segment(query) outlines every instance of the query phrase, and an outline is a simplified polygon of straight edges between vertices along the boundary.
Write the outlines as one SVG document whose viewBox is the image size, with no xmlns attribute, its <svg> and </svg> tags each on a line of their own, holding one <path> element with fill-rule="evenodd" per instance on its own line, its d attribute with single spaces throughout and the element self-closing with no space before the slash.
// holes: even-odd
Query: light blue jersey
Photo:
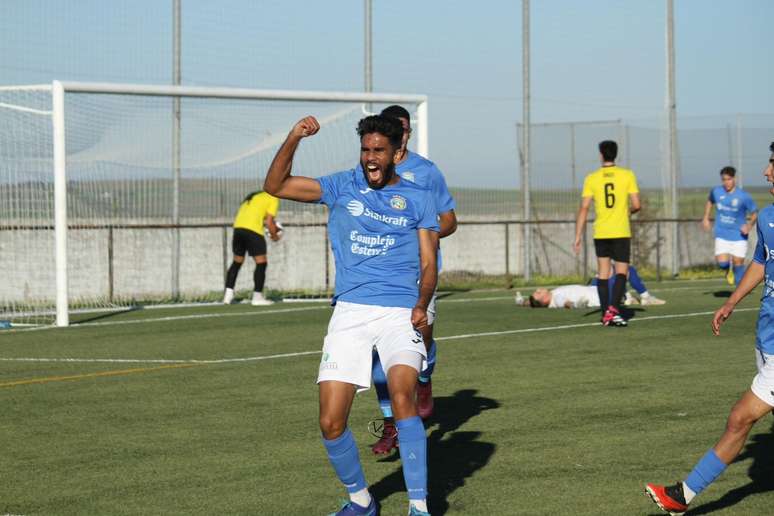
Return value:
<svg viewBox="0 0 774 516">
<path fill-rule="evenodd" d="M 716 206 L 715 231 L 715 238 L 731 241 L 747 240 L 748 236 L 742 234 L 740 230 L 742 225 L 746 223 L 747 215 L 757 211 L 757 205 L 749 194 L 737 186 L 732 192 L 727 192 L 723 186 L 716 186 L 710 192 L 708 200 Z"/>
<path fill-rule="evenodd" d="M 765 268 L 764 283 L 756 335 L 756 347 L 766 354 L 774 354 L 774 206 L 770 205 L 761 210 L 757 223 L 757 232 L 758 240 L 753 258 L 756 263 L 763 264 Z"/>
<path fill-rule="evenodd" d="M 413 308 L 418 298 L 418 282 L 420 275 L 418 229 L 427 229 L 438 232 L 437 212 L 431 191 L 408 181 L 402 180 L 378 190 L 371 189 L 363 176 L 362 169 L 358 168 L 318 178 L 323 193 L 320 202 L 329 207 L 328 229 L 336 266 L 334 305 L 339 300 L 355 303 L 380 306 Z"/>
</svg>

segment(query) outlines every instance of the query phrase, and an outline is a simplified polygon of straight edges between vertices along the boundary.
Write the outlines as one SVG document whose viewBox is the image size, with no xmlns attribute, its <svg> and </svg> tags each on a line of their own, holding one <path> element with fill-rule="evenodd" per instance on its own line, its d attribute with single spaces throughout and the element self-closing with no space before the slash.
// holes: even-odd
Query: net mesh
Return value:
<svg viewBox="0 0 774 516">
<path fill-rule="evenodd" d="M 259 189 L 274 156 L 294 121 L 313 113 L 323 126 L 317 136 L 304 140 L 294 162 L 294 174 L 316 177 L 352 167 L 358 160 L 357 121 L 368 113 L 362 103 L 179 98 L 180 113 L 179 154 L 174 153 L 174 97 L 69 93 L 65 97 L 65 124 L 68 220 L 68 299 L 73 312 L 118 308 L 149 302 L 216 301 L 222 298 L 224 274 L 231 262 L 231 223 L 245 195 Z M 14 281 L 0 286 L 1 318 L 17 323 L 47 323 L 53 320 L 55 298 L 51 98 L 50 92 L 1 91 L 0 103 L 14 106 L 2 120 L 1 174 L 2 244 L 3 262 L 12 264 Z M 326 211 L 321 205 L 281 201 L 278 219 L 285 229 L 282 241 L 269 243 L 266 287 L 270 296 L 328 296 L 335 277 L 325 229 Z M 235 289 L 252 292 L 252 265 L 243 266 Z M 375 103 L 366 107 L 376 112 L 385 106 Z"/>
</svg>

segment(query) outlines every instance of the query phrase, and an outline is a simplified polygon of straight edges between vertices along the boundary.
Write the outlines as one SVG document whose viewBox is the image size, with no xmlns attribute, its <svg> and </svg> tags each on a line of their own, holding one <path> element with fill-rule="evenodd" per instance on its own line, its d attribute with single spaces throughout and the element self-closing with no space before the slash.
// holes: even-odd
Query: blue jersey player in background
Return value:
<svg viewBox="0 0 774 516">
<path fill-rule="evenodd" d="M 333 469 L 351 497 L 334 516 L 378 515 L 378 503 L 369 493 L 353 434 L 346 425 L 355 394 L 370 387 L 373 349 L 377 350 L 386 371 L 398 435 L 405 483 L 409 499 L 409 515 L 427 516 L 427 440 L 422 420 L 417 414 L 415 392 L 418 375 L 426 359 L 426 351 L 420 330 L 427 325 L 427 310 L 436 287 L 438 234 L 437 212 L 431 191 L 400 178 L 395 172 L 395 162 L 400 153 L 403 129 L 397 119 L 381 116 L 366 117 L 359 122 L 357 130 L 360 140 L 360 167 L 316 179 L 291 175 L 293 158 L 301 140 L 317 133 L 321 126 L 311 115 L 296 123 L 275 156 L 265 180 L 264 190 L 280 198 L 325 204 L 329 210 L 328 230 L 336 264 L 335 307 L 324 342 L 318 376 L 319 394 L 319 420 L 323 442 Z"/>
<path fill-rule="evenodd" d="M 741 450 L 754 423 L 774 409 L 774 205 L 769 205 L 762 210 L 758 218 L 757 232 L 758 240 L 752 261 L 736 289 L 725 304 L 715 312 L 712 323 L 713 334 L 718 335 L 722 324 L 731 316 L 736 305 L 760 283 L 764 282 L 756 333 L 756 359 L 758 371 L 749 390 L 745 392 L 731 410 L 725 431 L 718 442 L 702 457 L 684 481 L 671 486 L 647 484 L 646 491 L 660 508 L 671 514 L 681 514 L 688 509 L 688 504 L 723 472 L 734 460 Z M 770 185 L 770 193 L 774 196 L 774 143 L 772 143 L 770 160 L 764 174 Z"/>
<path fill-rule="evenodd" d="M 400 177 L 430 190 L 433 194 L 437 210 L 440 229 L 439 237 L 443 238 L 452 234 L 457 229 L 457 221 L 455 213 L 456 204 L 448 189 L 443 174 L 433 162 L 408 150 L 407 146 L 411 133 L 410 114 L 403 106 L 393 105 L 382 110 L 381 115 L 396 118 L 404 128 L 400 155 L 396 164 L 396 172 Z M 372 447 L 374 454 L 387 454 L 397 447 L 397 433 L 392 412 L 386 377 L 378 354 L 374 353 L 373 380 L 384 422 L 377 433 L 378 424 L 374 423 L 374 432 L 381 437 Z M 436 363 L 436 343 L 433 338 L 433 331 L 436 314 L 436 296 L 434 295 L 428 309 L 428 324 L 420 330 L 426 345 L 428 355 L 426 367 L 421 371 L 417 387 L 417 396 L 418 414 L 423 419 L 429 419 L 433 413 L 432 383 L 431 379 Z M 438 271 L 440 275 L 442 264 L 440 248 L 438 254 Z"/>
<path fill-rule="evenodd" d="M 710 215 L 713 204 L 716 208 L 716 215 L 714 228 L 715 238 L 715 257 L 720 268 L 726 271 L 729 284 L 738 285 L 744 273 L 744 260 L 746 256 L 748 236 L 751 229 L 755 227 L 755 222 L 757 214 L 757 207 L 751 196 L 736 185 L 736 170 L 729 166 L 723 168 L 720 172 L 722 184 L 713 188 L 708 197 L 702 222 L 704 229 L 708 231 L 710 227 Z M 750 222 L 746 221 L 749 214 Z"/>
</svg>

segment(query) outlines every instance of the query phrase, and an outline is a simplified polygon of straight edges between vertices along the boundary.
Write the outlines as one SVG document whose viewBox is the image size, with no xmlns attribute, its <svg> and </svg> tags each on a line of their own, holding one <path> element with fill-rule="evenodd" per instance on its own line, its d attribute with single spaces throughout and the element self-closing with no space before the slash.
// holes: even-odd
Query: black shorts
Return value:
<svg viewBox="0 0 774 516">
<path fill-rule="evenodd" d="M 611 258 L 617 262 L 624 263 L 630 263 L 630 256 L 631 238 L 610 238 L 608 239 L 594 239 L 595 250 L 597 257 L 604 258 Z"/>
<path fill-rule="evenodd" d="M 267 248 L 265 238 L 261 235 L 250 230 L 242 228 L 235 228 L 233 233 L 232 244 L 232 250 L 234 255 L 239 256 L 245 256 L 246 252 L 253 257 L 266 255 Z"/>
</svg>

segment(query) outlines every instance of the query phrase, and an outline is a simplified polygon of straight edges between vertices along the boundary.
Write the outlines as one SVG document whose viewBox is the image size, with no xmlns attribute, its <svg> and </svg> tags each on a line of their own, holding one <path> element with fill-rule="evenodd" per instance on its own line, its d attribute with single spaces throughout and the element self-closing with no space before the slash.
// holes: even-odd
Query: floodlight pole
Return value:
<svg viewBox="0 0 774 516">
<path fill-rule="evenodd" d="M 180 204 L 181 170 L 181 97 L 173 97 L 173 113 L 172 158 L 173 178 L 172 221 L 174 228 L 172 234 L 172 283 L 171 287 L 173 299 L 178 299 L 180 294 L 180 255 L 181 251 L 180 240 Z M 173 85 L 177 86 L 181 85 L 181 0 L 173 0 L 173 74 L 172 79 Z"/>
<path fill-rule="evenodd" d="M 667 29 L 666 40 L 667 46 L 667 99 L 669 138 L 669 165 L 671 213 L 673 219 L 671 231 L 672 250 L 671 263 L 671 270 L 673 278 L 678 275 L 680 267 L 679 238 L 678 227 L 679 210 L 678 197 L 678 163 L 677 140 L 676 112 L 675 75 L 674 19 L 673 0 L 667 0 Z"/>
<path fill-rule="evenodd" d="M 364 86 L 364 92 L 372 92 L 373 88 L 372 55 L 372 0 L 364 0 Z"/>
<path fill-rule="evenodd" d="M 531 281 L 531 229 L 529 225 L 530 213 L 530 136 L 531 129 L 530 122 L 530 25 L 529 0 L 522 0 L 522 65 L 523 87 L 523 119 L 522 146 L 523 151 L 522 172 L 523 219 L 524 221 L 523 228 L 524 244 L 523 248 L 524 272 L 524 281 Z"/>
</svg>

